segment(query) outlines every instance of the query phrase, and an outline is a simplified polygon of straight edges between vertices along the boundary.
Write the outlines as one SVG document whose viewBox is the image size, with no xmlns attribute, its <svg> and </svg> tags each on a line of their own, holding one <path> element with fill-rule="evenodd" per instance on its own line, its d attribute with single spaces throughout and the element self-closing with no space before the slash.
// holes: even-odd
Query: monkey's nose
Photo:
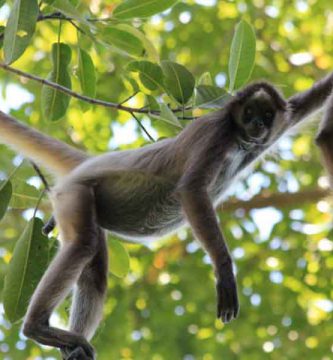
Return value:
<svg viewBox="0 0 333 360">
<path fill-rule="evenodd" d="M 256 127 L 260 129 L 264 127 L 264 123 L 261 118 L 257 117 L 259 118 L 254 118 L 254 121 L 253 119 L 255 126 L 256 124 Z"/>
</svg>

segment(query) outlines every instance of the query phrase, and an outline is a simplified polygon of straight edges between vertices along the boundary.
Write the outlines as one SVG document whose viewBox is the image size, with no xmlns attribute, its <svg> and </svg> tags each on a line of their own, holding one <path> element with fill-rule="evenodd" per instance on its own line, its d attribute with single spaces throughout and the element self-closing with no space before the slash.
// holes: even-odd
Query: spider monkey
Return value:
<svg viewBox="0 0 333 360">
<path fill-rule="evenodd" d="M 286 99 L 271 85 L 265 82 L 252 84 L 237 93 L 223 109 L 197 119 L 190 124 L 176 137 L 163 140 L 136 150 L 116 151 L 97 156 L 90 156 L 27 126 L 0 111 L 0 142 L 5 143 L 45 167 L 55 175 L 56 181 L 50 196 L 62 246 L 38 286 L 31 300 L 23 326 L 24 335 L 42 344 L 60 348 L 64 359 L 69 360 L 79 359 L 90 360 L 95 358 L 93 347 L 89 343 L 101 318 L 103 301 L 107 287 L 107 250 L 104 230 L 108 230 L 126 239 L 134 240 L 159 238 L 188 223 L 199 240 L 210 256 L 216 277 L 217 301 L 217 316 L 226 323 L 237 317 L 239 307 L 235 277 L 233 273 L 232 262 L 227 245 L 216 218 L 214 209 L 225 199 L 227 190 L 234 184 L 236 179 L 276 142 L 283 134 L 320 108 L 329 97 L 333 87 L 333 72 L 308 90 Z M 333 94 L 330 101 L 317 141 L 322 150 L 329 172 L 333 177 L 333 146 L 330 142 L 333 130 Z M 74 286 L 74 291 L 68 332 L 49 326 L 50 315 L 59 303 L 66 297 Z"/>
</svg>

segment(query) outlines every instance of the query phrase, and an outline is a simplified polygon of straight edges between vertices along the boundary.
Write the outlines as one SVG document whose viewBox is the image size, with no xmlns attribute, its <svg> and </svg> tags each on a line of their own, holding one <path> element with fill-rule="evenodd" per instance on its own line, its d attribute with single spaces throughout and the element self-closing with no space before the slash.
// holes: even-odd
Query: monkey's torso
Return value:
<svg viewBox="0 0 333 360">
<path fill-rule="evenodd" d="M 163 144 L 155 144 L 146 147 L 141 151 L 121 151 L 108 154 L 108 170 L 103 170 L 102 180 L 95 179 L 94 191 L 95 191 L 97 215 L 99 224 L 104 228 L 126 239 L 132 240 L 153 239 L 158 238 L 171 232 L 185 224 L 185 220 L 179 197 L 176 190 L 180 178 L 175 170 L 176 164 L 169 159 L 161 163 L 165 175 L 166 166 L 170 167 L 168 173 L 169 177 L 162 176 L 157 172 L 151 174 L 149 164 L 154 161 L 157 152 L 163 151 Z M 235 146 L 233 150 L 222 163 L 218 175 L 210 185 L 208 191 L 213 204 L 217 206 L 222 202 L 230 185 L 234 182 L 235 178 L 254 158 L 255 150 L 251 155 Z M 121 164 L 126 164 L 126 169 L 122 170 Z M 156 163 L 153 167 L 156 171 Z"/>
</svg>

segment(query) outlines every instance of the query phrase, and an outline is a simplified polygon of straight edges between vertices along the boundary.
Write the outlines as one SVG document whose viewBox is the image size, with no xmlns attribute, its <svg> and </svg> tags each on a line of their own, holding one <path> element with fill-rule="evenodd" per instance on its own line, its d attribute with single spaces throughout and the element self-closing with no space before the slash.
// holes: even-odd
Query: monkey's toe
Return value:
<svg viewBox="0 0 333 360">
<path fill-rule="evenodd" d="M 68 355 L 67 355 L 64 357 L 62 357 L 66 360 L 93 360 L 95 359 L 94 354 L 90 355 L 88 355 L 82 347 L 78 347 L 69 353 L 66 351 Z"/>
<path fill-rule="evenodd" d="M 81 347 L 77 347 L 67 358 L 67 360 L 87 360 L 88 358 L 84 351 Z"/>
<path fill-rule="evenodd" d="M 88 343 L 86 344 L 81 344 L 74 348 L 65 348 L 61 349 L 63 360 L 93 360 L 95 359 L 95 355 L 93 347 Z"/>
<path fill-rule="evenodd" d="M 47 236 L 51 231 L 53 231 L 56 225 L 54 217 L 52 216 L 45 225 L 44 225 L 42 229 L 42 233 Z"/>
</svg>

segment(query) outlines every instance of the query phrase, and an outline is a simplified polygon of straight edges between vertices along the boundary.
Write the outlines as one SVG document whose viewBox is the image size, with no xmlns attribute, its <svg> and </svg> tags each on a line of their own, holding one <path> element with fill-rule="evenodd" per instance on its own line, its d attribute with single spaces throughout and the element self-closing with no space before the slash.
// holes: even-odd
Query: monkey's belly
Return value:
<svg viewBox="0 0 333 360">
<path fill-rule="evenodd" d="M 153 238 L 163 236 L 179 227 L 184 223 L 184 219 L 179 201 L 173 193 L 175 187 L 171 184 L 167 184 L 161 181 L 156 181 L 134 176 L 131 178 L 115 178 L 107 180 L 95 188 L 96 203 L 98 222 L 102 227 L 123 237 L 128 239 L 143 238 Z"/>
</svg>

